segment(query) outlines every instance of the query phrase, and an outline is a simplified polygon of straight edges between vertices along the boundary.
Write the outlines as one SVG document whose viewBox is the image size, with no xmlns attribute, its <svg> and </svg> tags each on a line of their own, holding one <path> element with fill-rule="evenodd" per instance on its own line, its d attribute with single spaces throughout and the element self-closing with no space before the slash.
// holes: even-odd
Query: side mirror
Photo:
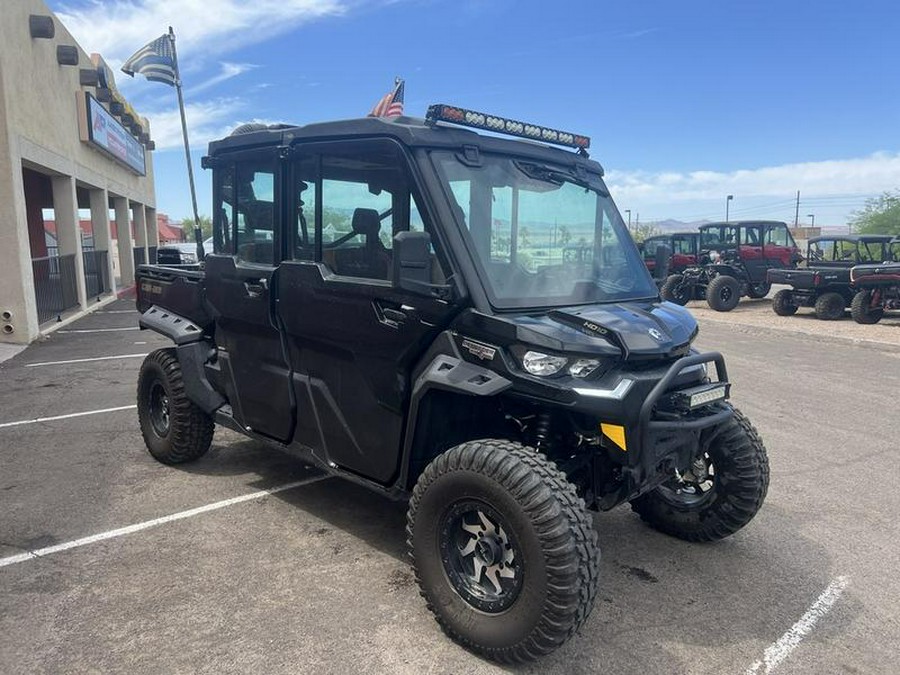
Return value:
<svg viewBox="0 0 900 675">
<path fill-rule="evenodd" d="M 672 250 L 667 246 L 661 245 L 657 247 L 655 254 L 655 261 L 653 277 L 656 279 L 666 279 L 669 275 L 669 271 L 671 260 Z"/>
<path fill-rule="evenodd" d="M 393 238 L 392 280 L 394 287 L 409 291 L 414 293 L 446 299 L 450 297 L 452 286 L 431 283 L 433 257 L 431 251 L 431 239 L 429 233 L 408 231 L 398 233 Z"/>
</svg>

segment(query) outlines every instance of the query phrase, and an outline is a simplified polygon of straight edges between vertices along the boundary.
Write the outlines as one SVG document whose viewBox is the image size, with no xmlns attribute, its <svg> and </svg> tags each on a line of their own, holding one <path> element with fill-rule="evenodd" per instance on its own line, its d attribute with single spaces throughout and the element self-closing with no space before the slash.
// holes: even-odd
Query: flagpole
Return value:
<svg viewBox="0 0 900 675">
<path fill-rule="evenodd" d="M 183 135 L 183 140 L 187 166 L 195 226 L 194 231 L 198 260 L 203 260 L 205 252 L 204 252 L 196 194 L 188 136 L 184 102 L 176 49 L 175 44 L 175 33 L 170 25 L 169 30 L 169 38 L 172 46 L 175 81 L 178 99 Z"/>
</svg>

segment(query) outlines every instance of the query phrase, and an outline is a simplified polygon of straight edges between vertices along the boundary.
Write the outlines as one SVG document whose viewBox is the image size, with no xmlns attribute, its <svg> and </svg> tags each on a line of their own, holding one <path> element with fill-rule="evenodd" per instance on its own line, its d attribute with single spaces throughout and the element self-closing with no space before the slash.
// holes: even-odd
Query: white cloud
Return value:
<svg viewBox="0 0 900 675">
<path fill-rule="evenodd" d="M 81 8 L 60 2 L 57 14 L 85 50 L 99 52 L 110 64 L 119 64 L 145 44 L 167 31 L 169 24 L 175 28 L 180 62 L 188 64 L 191 59 L 226 53 L 247 45 L 265 41 L 291 30 L 302 24 L 325 17 L 343 14 L 347 8 L 345 0 L 190 0 L 96 0 Z"/>
<path fill-rule="evenodd" d="M 225 81 L 249 71 L 257 67 L 253 64 L 222 62 L 220 64 L 220 72 L 201 83 L 195 86 L 188 88 L 186 92 L 187 95 L 195 95 L 216 86 Z"/>
<path fill-rule="evenodd" d="M 240 99 L 217 99 L 203 102 L 187 104 L 185 113 L 188 125 L 189 136 L 192 148 L 196 150 L 203 149 L 209 141 L 222 137 L 239 124 L 233 120 L 239 119 L 246 104 Z M 181 149 L 183 144 L 180 114 L 177 106 L 173 108 L 151 112 L 147 115 L 151 122 L 151 133 L 158 150 Z"/>
<path fill-rule="evenodd" d="M 799 190 L 807 196 L 844 195 L 867 195 L 900 188 L 900 153 L 879 152 L 866 157 L 789 164 L 724 172 L 701 170 L 685 172 L 608 171 L 607 181 L 618 201 L 636 202 L 641 201 L 656 202 L 712 200 L 723 198 L 727 194 L 747 196 L 782 196 Z"/>
</svg>

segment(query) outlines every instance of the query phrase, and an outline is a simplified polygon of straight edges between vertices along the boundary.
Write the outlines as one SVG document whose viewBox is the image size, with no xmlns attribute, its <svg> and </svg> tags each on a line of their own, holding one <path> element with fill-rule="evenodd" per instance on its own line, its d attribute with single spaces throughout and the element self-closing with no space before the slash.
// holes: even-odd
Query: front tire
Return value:
<svg viewBox="0 0 900 675">
<path fill-rule="evenodd" d="M 683 284 L 684 276 L 679 274 L 674 274 L 667 277 L 660 290 L 660 295 L 663 300 L 672 302 L 682 306 L 686 305 L 693 294 L 693 286 Z"/>
<path fill-rule="evenodd" d="M 689 470 L 632 501 L 632 508 L 649 525 L 666 534 L 689 541 L 704 542 L 718 540 L 734 534 L 752 520 L 764 502 L 769 482 L 769 466 L 765 447 L 755 428 L 739 410 L 734 409 L 734 416 L 724 423 L 725 427 L 712 441 L 703 457 L 698 458 Z"/>
<path fill-rule="evenodd" d="M 421 593 L 442 629 L 454 640 L 481 656 L 508 663 L 529 661 L 550 652 L 565 643 L 589 616 L 598 587 L 599 553 L 596 533 L 584 504 L 564 474 L 542 454 L 520 444 L 502 440 L 479 440 L 458 445 L 434 459 L 419 477 L 411 498 L 407 526 L 408 547 Z"/>
<path fill-rule="evenodd" d="M 137 404 L 140 428 L 148 450 L 153 457 L 164 464 L 178 464 L 196 460 L 209 450 L 214 430 L 214 423 L 211 417 L 205 413 L 186 396 L 180 366 L 174 348 L 155 350 L 144 359 L 138 379 Z"/>
<path fill-rule="evenodd" d="M 851 305 L 851 316 L 857 323 L 870 325 L 878 323 L 884 315 L 884 309 L 880 307 L 876 308 L 871 308 L 872 298 L 872 290 L 860 290 L 853 298 Z"/>
<path fill-rule="evenodd" d="M 787 289 L 783 289 L 776 292 L 773 297 L 772 304 L 773 311 L 780 316 L 790 316 L 796 314 L 798 310 L 798 306 L 793 297 L 792 291 Z"/>
<path fill-rule="evenodd" d="M 732 310 L 738 305 L 741 295 L 741 288 L 739 282 L 734 277 L 724 274 L 715 277 L 709 284 L 707 288 L 706 298 L 709 305 L 713 310 L 721 312 L 727 312 Z"/>
<path fill-rule="evenodd" d="M 816 299 L 815 306 L 815 314 L 818 319 L 830 321 L 843 319 L 846 303 L 843 296 L 835 292 L 828 292 L 821 295 Z"/>
</svg>

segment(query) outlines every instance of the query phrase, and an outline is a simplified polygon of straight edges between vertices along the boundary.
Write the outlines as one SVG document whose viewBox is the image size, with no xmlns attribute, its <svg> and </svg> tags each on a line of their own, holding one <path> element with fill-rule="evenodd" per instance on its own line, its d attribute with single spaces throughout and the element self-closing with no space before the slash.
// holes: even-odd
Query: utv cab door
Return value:
<svg viewBox="0 0 900 675">
<path fill-rule="evenodd" d="M 288 368 L 274 314 L 273 288 L 280 259 L 278 227 L 279 170 L 274 148 L 263 152 L 230 156 L 215 165 L 214 200 L 217 206 L 214 216 L 215 253 L 206 257 L 206 294 L 215 315 L 215 332 L 221 381 L 235 418 L 245 428 L 281 441 L 289 440 L 293 424 Z"/>
<path fill-rule="evenodd" d="M 293 370 L 293 386 L 298 411 L 295 441 L 335 465 L 382 484 L 388 484 L 397 473 L 410 395 L 412 370 L 451 316 L 451 304 L 425 294 L 415 294 L 395 288 L 391 281 L 393 236 L 401 231 L 427 229 L 404 153 L 398 144 L 386 139 L 300 146 L 291 165 L 294 177 L 289 183 L 293 202 L 291 235 L 292 261 L 284 261 L 277 279 L 278 305 Z M 432 280 L 443 281 L 442 265 L 433 257 Z"/>
</svg>

